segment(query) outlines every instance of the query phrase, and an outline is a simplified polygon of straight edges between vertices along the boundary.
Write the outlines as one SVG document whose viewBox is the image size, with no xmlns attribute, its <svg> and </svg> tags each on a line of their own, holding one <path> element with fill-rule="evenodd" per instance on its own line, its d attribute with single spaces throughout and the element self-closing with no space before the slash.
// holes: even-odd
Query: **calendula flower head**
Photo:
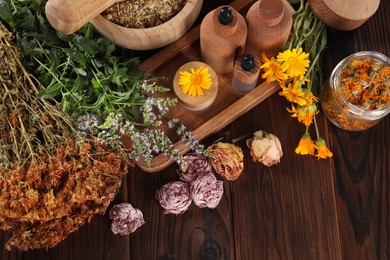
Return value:
<svg viewBox="0 0 390 260">
<path fill-rule="evenodd" d="M 314 115 L 318 113 L 317 105 L 313 104 L 309 106 L 299 106 L 295 107 L 293 104 L 291 110 L 287 108 L 287 111 L 291 113 L 291 117 L 297 117 L 298 121 L 302 123 L 306 126 L 310 126 L 313 122 Z"/>
<path fill-rule="evenodd" d="M 280 92 L 279 93 L 280 96 L 284 96 L 288 101 L 296 103 L 301 106 L 304 106 L 306 103 L 304 96 L 305 95 L 301 87 L 300 86 L 299 82 L 294 82 L 293 86 L 290 82 L 286 87 L 285 84 L 281 84 L 282 91 Z"/>
<path fill-rule="evenodd" d="M 211 87 L 212 83 L 211 76 L 207 67 L 201 66 L 201 67 L 197 69 L 191 68 L 191 72 L 185 71 L 181 71 L 179 72 L 180 76 L 178 84 L 179 84 L 184 94 L 187 94 L 191 96 L 200 96 L 204 95 L 203 90 L 204 89 L 208 89 Z"/>
<path fill-rule="evenodd" d="M 297 49 L 293 48 L 295 49 L 289 50 L 287 50 L 283 52 L 278 54 L 277 59 L 281 64 L 281 68 L 283 72 L 286 72 L 289 77 L 293 77 L 303 75 L 305 74 L 310 63 L 310 60 L 308 59 L 309 55 L 308 53 L 303 52 L 302 48 Z"/>
<path fill-rule="evenodd" d="M 297 148 L 295 149 L 295 153 L 303 155 L 314 155 L 315 151 L 315 150 L 317 147 L 312 139 L 308 133 L 305 133 L 301 138 Z"/>
<path fill-rule="evenodd" d="M 327 148 L 325 140 L 321 138 L 319 138 L 315 143 L 315 144 L 317 147 L 317 152 L 316 157 L 319 159 L 325 159 L 333 156 L 333 153 Z"/>
<path fill-rule="evenodd" d="M 304 91 L 305 95 L 304 99 L 305 99 L 306 102 L 306 106 L 309 106 L 318 102 L 319 100 L 319 98 L 314 95 L 311 91 Z"/>
<path fill-rule="evenodd" d="M 273 56 L 270 60 L 264 53 L 261 54 L 261 59 L 263 63 L 260 68 L 264 70 L 264 73 L 260 76 L 264 79 L 265 79 L 268 84 L 272 81 L 278 80 L 276 81 L 280 82 L 283 82 L 287 80 L 288 76 L 281 70 L 281 66 L 278 62 L 274 60 Z"/>
</svg>

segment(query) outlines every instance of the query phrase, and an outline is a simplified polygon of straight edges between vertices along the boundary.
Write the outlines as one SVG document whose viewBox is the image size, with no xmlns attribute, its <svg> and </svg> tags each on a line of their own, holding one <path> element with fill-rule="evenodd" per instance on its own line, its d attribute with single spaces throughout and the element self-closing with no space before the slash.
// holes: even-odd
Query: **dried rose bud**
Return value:
<svg viewBox="0 0 390 260">
<path fill-rule="evenodd" d="M 207 149 L 215 155 L 215 159 L 210 159 L 212 165 L 216 172 L 222 176 L 229 180 L 236 180 L 241 174 L 244 168 L 243 157 L 243 153 L 241 148 L 229 143 L 217 142 L 219 143 L 214 144 Z"/>
<path fill-rule="evenodd" d="M 208 160 L 205 156 L 193 153 L 189 153 L 184 156 L 185 163 L 186 167 L 185 171 L 182 170 L 182 167 L 179 167 L 178 173 L 180 177 L 180 180 L 190 183 L 194 182 L 197 179 L 211 172 L 212 172 L 212 167 Z"/>
<path fill-rule="evenodd" d="M 137 228 L 141 226 L 145 223 L 142 212 L 138 209 L 133 208 L 131 204 L 127 203 L 122 203 L 113 206 L 109 213 L 109 217 L 112 221 L 111 225 L 111 229 L 114 234 L 127 235 L 134 232 Z"/>
<path fill-rule="evenodd" d="M 259 162 L 269 167 L 280 162 L 280 158 L 281 158 L 283 154 L 281 144 L 279 139 L 275 135 L 266 133 L 266 132 L 261 130 L 254 133 L 253 137 L 245 141 L 247 145 L 250 150 L 250 153 L 254 162 L 258 161 Z"/>
<path fill-rule="evenodd" d="M 206 207 L 211 208 L 216 208 L 221 200 L 223 193 L 223 182 L 216 179 L 213 173 L 210 173 L 204 176 L 203 176 L 192 183 L 191 188 L 191 195 L 194 202 L 198 207 L 202 208 Z"/>
<path fill-rule="evenodd" d="M 171 182 L 164 185 L 158 190 L 156 192 L 155 198 L 159 201 L 160 205 L 164 208 L 164 214 L 180 214 L 185 212 L 189 207 L 191 203 L 191 199 L 189 186 L 187 183 L 180 181 L 174 181 L 176 182 Z"/>
</svg>

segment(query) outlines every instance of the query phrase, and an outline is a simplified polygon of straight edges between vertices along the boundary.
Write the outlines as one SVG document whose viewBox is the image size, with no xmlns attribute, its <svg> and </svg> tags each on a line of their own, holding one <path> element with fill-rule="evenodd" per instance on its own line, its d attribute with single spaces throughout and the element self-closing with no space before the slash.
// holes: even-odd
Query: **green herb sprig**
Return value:
<svg viewBox="0 0 390 260">
<path fill-rule="evenodd" d="M 144 156 L 149 163 L 151 158 L 159 152 L 166 153 L 181 162 L 182 157 L 173 147 L 172 141 L 161 131 L 158 135 L 152 134 L 156 127 L 168 120 L 166 116 L 169 108 L 176 105 L 177 100 L 165 98 L 157 94 L 171 90 L 155 83 L 161 80 L 139 70 L 140 59 L 136 57 L 126 57 L 118 53 L 119 51 L 113 43 L 107 39 L 97 34 L 89 23 L 72 35 L 64 35 L 54 30 L 45 17 L 44 10 L 45 1 L 39 0 L 0 0 L 0 16 L 12 29 L 16 35 L 16 40 L 22 51 L 25 64 L 30 70 L 46 88 L 38 94 L 41 99 L 56 99 L 61 102 L 62 110 L 79 119 L 81 130 L 95 134 L 105 142 L 124 152 L 133 160 L 137 160 L 139 156 Z M 133 139 L 133 151 L 128 148 L 124 148 L 120 138 L 121 134 L 130 134 Z M 193 140 L 190 133 L 186 133 L 185 140 L 192 140 L 187 144 L 199 151 L 205 151 L 202 146 Z M 128 129 L 120 126 L 119 121 L 135 127 L 130 131 L 122 133 L 118 130 Z M 113 126 L 104 121 L 118 118 L 118 124 Z M 143 138 L 142 149 L 139 149 L 139 141 L 134 138 Z"/>
</svg>

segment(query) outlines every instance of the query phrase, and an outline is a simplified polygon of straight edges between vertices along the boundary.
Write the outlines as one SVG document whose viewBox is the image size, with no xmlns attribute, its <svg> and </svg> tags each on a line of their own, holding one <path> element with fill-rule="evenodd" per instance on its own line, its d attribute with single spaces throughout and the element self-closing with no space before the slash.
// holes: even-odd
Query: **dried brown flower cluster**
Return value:
<svg viewBox="0 0 390 260">
<path fill-rule="evenodd" d="M 110 151 L 91 140 L 83 139 L 75 129 L 75 124 L 69 115 L 62 113 L 55 104 L 40 100 L 37 96 L 38 92 L 43 88 L 32 76 L 27 73 L 20 59 L 20 51 L 12 42 L 13 37 L 0 22 L 0 152 L 0 229 L 10 231 L 12 236 L 5 246 L 9 251 L 14 247 L 24 250 L 53 247 L 92 218 L 93 214 L 103 214 L 121 185 L 122 176 L 126 174 L 128 165 L 125 159 L 118 153 Z"/>
<path fill-rule="evenodd" d="M 147 28 L 156 26 L 163 23 L 167 21 L 175 15 L 182 9 L 186 2 L 186 0 L 129 0 L 120 2 L 114 4 L 101 14 L 103 17 L 112 22 L 119 25 L 130 28 Z"/>
<path fill-rule="evenodd" d="M 41 162 L 23 166 L 15 166 L 9 171 L 0 175 L 0 228 L 4 230 L 10 230 L 12 236 L 5 246 L 9 251 L 13 246 L 23 250 L 53 247 L 63 240 L 72 232 L 80 228 L 85 222 L 90 221 L 94 214 L 104 214 L 108 206 L 120 187 L 122 177 L 127 171 L 127 164 L 120 155 L 114 152 L 109 152 L 97 145 L 86 144 L 79 150 L 77 146 L 71 140 L 66 147 L 57 148 L 55 159 L 44 154 L 41 158 Z"/>
</svg>

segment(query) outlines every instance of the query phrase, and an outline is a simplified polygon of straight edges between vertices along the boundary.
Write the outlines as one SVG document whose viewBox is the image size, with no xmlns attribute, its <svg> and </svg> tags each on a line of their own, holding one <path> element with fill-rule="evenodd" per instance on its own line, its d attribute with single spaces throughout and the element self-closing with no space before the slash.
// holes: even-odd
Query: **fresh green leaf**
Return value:
<svg viewBox="0 0 390 260">
<path fill-rule="evenodd" d="M 61 93 L 62 86 L 64 86 L 60 83 L 58 82 L 54 84 L 43 90 L 38 93 L 39 98 L 44 99 L 50 99 L 55 97 Z"/>
</svg>

